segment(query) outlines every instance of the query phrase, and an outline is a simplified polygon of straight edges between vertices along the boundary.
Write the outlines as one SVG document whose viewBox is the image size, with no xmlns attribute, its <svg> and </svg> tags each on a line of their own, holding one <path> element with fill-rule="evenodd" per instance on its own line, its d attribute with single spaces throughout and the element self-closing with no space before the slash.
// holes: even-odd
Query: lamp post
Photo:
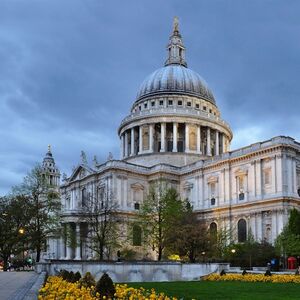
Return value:
<svg viewBox="0 0 300 300">
<path fill-rule="evenodd" d="M 22 258 L 23 262 L 22 261 L 23 265 L 23 271 L 24 269 L 24 252 L 25 244 L 23 240 Z M 22 239 L 25 232 L 25 229 L 21 227 L 21 229 L 20 227 L 18 231 L 19 233 L 22 237 Z"/>
<path fill-rule="evenodd" d="M 205 256 L 206 252 L 204 251 L 200 254 L 202 255 L 202 260 L 204 264 L 205 258 Z"/>
</svg>

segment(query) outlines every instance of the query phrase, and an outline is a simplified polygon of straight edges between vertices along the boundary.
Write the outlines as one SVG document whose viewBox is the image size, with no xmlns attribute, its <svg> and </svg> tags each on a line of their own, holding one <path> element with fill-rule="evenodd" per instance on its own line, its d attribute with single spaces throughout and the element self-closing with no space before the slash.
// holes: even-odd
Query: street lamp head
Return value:
<svg viewBox="0 0 300 300">
<path fill-rule="evenodd" d="M 20 228 L 19 231 L 20 234 L 24 234 L 25 231 L 24 228 Z"/>
<path fill-rule="evenodd" d="M 234 249 L 231 250 L 232 254 L 233 254 L 237 251 Z"/>
</svg>

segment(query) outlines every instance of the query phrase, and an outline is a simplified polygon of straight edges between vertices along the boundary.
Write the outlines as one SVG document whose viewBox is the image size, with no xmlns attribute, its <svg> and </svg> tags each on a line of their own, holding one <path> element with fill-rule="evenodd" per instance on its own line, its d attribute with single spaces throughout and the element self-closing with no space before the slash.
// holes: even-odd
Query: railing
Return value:
<svg viewBox="0 0 300 300">
<path fill-rule="evenodd" d="M 169 115 L 178 114 L 176 115 L 189 116 L 198 116 L 207 119 L 219 122 L 220 123 L 229 128 L 230 128 L 229 124 L 223 120 L 219 117 L 214 115 L 214 114 L 206 112 L 192 108 L 182 108 L 178 107 L 174 108 L 168 107 L 164 107 L 160 108 L 153 108 L 132 113 L 128 116 L 123 119 L 120 126 L 121 127 L 126 123 L 136 118 L 140 118 L 150 116 Z"/>
</svg>

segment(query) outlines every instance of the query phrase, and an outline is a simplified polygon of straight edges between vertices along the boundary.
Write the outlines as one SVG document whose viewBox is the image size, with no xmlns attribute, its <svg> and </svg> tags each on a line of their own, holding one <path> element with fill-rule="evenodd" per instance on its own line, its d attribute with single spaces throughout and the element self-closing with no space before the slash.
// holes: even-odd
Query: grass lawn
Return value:
<svg viewBox="0 0 300 300">
<path fill-rule="evenodd" d="M 243 300 L 247 299 L 256 300 L 267 300 L 290 299 L 288 300 L 296 299 L 300 299 L 300 284 L 290 283 L 269 283 L 259 282 L 255 283 L 249 282 L 220 282 L 201 281 L 197 282 L 165 282 L 129 283 L 128 286 L 137 287 L 143 287 L 147 289 L 154 288 L 156 291 L 163 292 L 169 296 L 174 296 L 179 299 L 182 298 L 185 300 L 195 299 L 199 300 L 226 299 L 236 299 Z"/>
</svg>

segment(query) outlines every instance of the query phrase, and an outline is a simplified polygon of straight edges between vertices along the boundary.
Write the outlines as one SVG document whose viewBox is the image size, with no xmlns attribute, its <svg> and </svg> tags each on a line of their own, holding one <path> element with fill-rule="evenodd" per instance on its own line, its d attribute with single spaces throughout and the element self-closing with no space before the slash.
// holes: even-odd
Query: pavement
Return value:
<svg viewBox="0 0 300 300">
<path fill-rule="evenodd" d="M 33 300 L 37 299 L 37 295 L 39 289 L 43 283 L 46 274 L 38 274 L 32 271 L 30 272 L 17 272 L 13 271 L 11 272 L 0 272 L 0 300 Z"/>
</svg>

